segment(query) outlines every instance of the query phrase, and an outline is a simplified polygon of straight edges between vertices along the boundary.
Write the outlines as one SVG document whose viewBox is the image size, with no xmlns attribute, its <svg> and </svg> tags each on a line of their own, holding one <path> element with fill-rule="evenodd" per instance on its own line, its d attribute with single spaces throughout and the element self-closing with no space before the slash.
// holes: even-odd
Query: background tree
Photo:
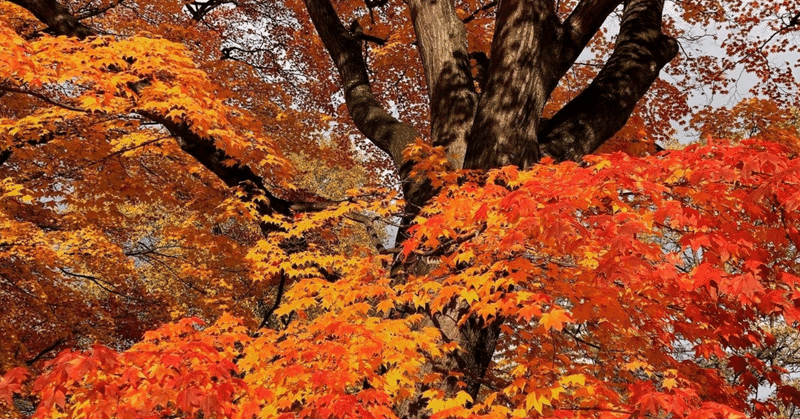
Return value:
<svg viewBox="0 0 800 419">
<path fill-rule="evenodd" d="M 336 3 L 327 1 L 162 3 L 92 2 L 76 4 L 23 0 L 3 3 L 3 90 L 2 153 L 4 220 L 4 294 L 13 346 L 3 354 L 6 365 L 37 361 L 55 349 L 101 341 L 123 349 L 139 339 L 144 329 L 185 313 L 214 319 L 224 309 L 246 317 L 248 326 L 273 325 L 251 337 L 231 318 L 202 331 L 186 322 L 162 328 L 121 356 L 98 347 L 89 355 L 66 352 L 35 387 L 41 396 L 40 415 L 62 410 L 85 415 L 102 379 L 121 392 L 96 407 L 123 415 L 179 412 L 246 416 L 252 412 L 273 413 L 407 416 L 579 412 L 619 414 L 770 412 L 773 404 L 743 403 L 755 380 L 724 384 L 719 371 L 673 353 L 675 343 L 687 339 L 698 357 L 728 358 L 725 349 L 771 342 L 755 321 L 762 315 L 795 319 L 793 247 L 796 243 L 796 172 L 786 150 L 760 144 L 727 152 L 715 146 L 659 160 L 593 159 L 586 171 L 571 164 L 538 166 L 539 162 L 579 161 L 618 134 L 617 141 L 640 142 L 687 110 L 685 89 L 698 83 L 717 92 L 728 88 L 727 72 L 739 65 L 761 77 L 757 91 L 780 108 L 790 104 L 780 90 L 795 88 L 791 70 L 763 71 L 772 53 L 790 51 L 799 22 L 791 4 L 733 6 L 731 17 L 719 3 L 681 4 L 683 21 L 737 30 L 723 45 L 729 53 L 720 61 L 701 55 L 671 69 L 675 82 L 654 84 L 655 99 L 645 97 L 663 67 L 679 53 L 675 37 L 686 37 L 663 12 L 661 1 L 501 2 Z M 370 168 L 375 185 L 384 183 L 387 164 L 399 175 L 407 207 L 394 261 L 348 244 L 345 255 L 334 245 L 349 232 L 331 228 L 347 219 L 369 226 L 397 212 L 389 191 L 370 189 L 327 198 L 287 182 L 293 170 L 285 155 L 301 154 L 323 166 Z M 138 370 L 163 374 L 165 366 L 176 379 L 157 391 L 175 390 L 143 402 L 140 390 L 112 381 Z M 781 383 L 781 370 L 735 361 L 731 369 L 753 368 L 779 387 L 778 396 L 791 403 L 797 395 Z M 675 274 L 676 255 L 688 247 L 704 254 L 706 263 Z M 682 236 L 679 249 L 663 249 L 650 241 L 671 231 Z M 18 390 L 22 375 L 15 371 L 3 379 L 4 394 Z M 454 173 L 454 169 L 500 169 L 484 177 Z M 602 26 L 608 18 L 618 30 L 610 43 Z M 341 85 L 346 112 L 338 112 L 334 94 Z M 693 324 L 727 328 L 721 337 Z M 308 138 L 329 137 L 329 147 L 318 147 Z M 587 47 L 595 61 L 575 63 Z M 696 214 L 732 214 L 719 222 Z M 233 358 L 246 378 L 229 374 Z M 335 75 L 320 48 L 320 39 L 334 64 Z M 365 140 L 353 141 L 352 121 Z M 764 30 L 769 25 L 764 42 L 749 37 Z M 303 36 L 313 26 L 320 38 Z M 222 350 L 218 359 L 199 355 Z M 187 379 L 189 370 L 208 375 Z"/>
</svg>

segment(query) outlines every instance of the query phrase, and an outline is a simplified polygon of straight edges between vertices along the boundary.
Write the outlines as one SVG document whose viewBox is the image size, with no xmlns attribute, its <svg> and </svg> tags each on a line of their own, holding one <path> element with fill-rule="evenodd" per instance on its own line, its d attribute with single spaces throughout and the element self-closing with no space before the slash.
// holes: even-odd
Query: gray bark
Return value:
<svg viewBox="0 0 800 419">
<path fill-rule="evenodd" d="M 464 167 L 470 169 L 485 169 L 510 165 L 527 167 L 539 160 L 540 154 L 537 138 L 540 117 L 549 96 L 547 81 L 553 77 L 550 62 L 552 58 L 549 49 L 557 37 L 559 23 L 553 9 L 552 0 L 504 0 L 499 3 L 490 57 L 490 64 L 486 89 L 479 102 L 475 120 L 468 141 Z"/>
<path fill-rule="evenodd" d="M 450 166 L 454 169 L 461 169 L 466 151 L 466 138 L 472 125 L 477 102 L 477 97 L 471 72 L 466 30 L 462 21 L 458 19 L 452 1 L 409 0 L 408 4 L 415 30 L 418 36 L 417 41 L 424 68 L 430 102 L 432 142 L 434 146 L 445 146 Z"/>
</svg>

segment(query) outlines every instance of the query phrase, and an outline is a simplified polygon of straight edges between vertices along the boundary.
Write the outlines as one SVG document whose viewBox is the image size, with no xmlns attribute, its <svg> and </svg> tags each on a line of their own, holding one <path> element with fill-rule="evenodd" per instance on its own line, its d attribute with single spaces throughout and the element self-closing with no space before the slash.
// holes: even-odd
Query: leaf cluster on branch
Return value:
<svg viewBox="0 0 800 419">
<path fill-rule="evenodd" d="M 0 405 L 11 417 L 208 418 L 294 418 L 749 417 L 792 416 L 800 401 L 794 378 L 800 305 L 800 173 L 797 81 L 792 64 L 775 61 L 797 51 L 798 11 L 794 2 L 619 0 L 453 0 L 117 1 L 0 0 L 0 334 Z M 691 109 L 691 92 L 729 93 L 745 72 L 755 77 L 750 98 L 726 107 Z M 656 142 L 670 139 L 678 122 L 699 130 L 705 139 L 686 149 L 657 153 Z M 725 32 L 718 57 L 702 51 L 704 41 Z"/>
</svg>

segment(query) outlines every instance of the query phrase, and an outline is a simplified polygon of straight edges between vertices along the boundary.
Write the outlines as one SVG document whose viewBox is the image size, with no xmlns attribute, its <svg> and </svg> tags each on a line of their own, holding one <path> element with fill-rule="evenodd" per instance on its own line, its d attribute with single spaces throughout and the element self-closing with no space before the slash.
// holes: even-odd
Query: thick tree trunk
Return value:
<svg viewBox="0 0 800 419">
<path fill-rule="evenodd" d="M 582 0 L 563 24 L 556 18 L 552 0 L 502 0 L 499 5 L 486 87 L 476 107 L 463 24 L 457 18 L 452 1 L 409 0 L 408 4 L 414 25 L 429 91 L 433 144 L 447 146 L 453 168 L 461 167 L 458 153 L 466 140 L 465 168 L 488 169 L 512 164 L 525 168 L 540 160 L 540 118 L 546 101 L 562 76 L 566 73 L 609 14 L 620 4 L 622 0 Z M 348 107 L 356 124 L 369 139 L 395 157 L 389 145 L 393 142 L 380 137 L 374 131 L 382 126 L 388 133 L 397 129 L 393 119 L 368 121 L 364 113 L 353 112 L 360 103 L 383 112 L 370 92 L 360 45 L 343 27 L 328 0 L 305 0 L 313 21 L 336 65 L 342 79 Z M 426 324 L 439 328 L 445 341 L 459 341 L 460 351 L 427 367 L 431 371 L 457 371 L 462 373 L 468 392 L 476 397 L 499 336 L 499 321 L 488 327 L 477 319 L 468 319 L 460 328 L 457 323 L 465 314 L 465 307 L 457 305 L 445 313 L 429 316 Z M 599 77 L 601 89 L 626 91 L 634 104 L 647 89 L 660 69 L 671 57 L 665 56 L 663 62 L 652 70 L 649 76 L 636 78 L 637 88 L 618 79 Z M 425 401 L 420 395 L 424 388 L 420 387 L 417 396 L 397 407 L 398 417 L 421 418 L 428 414 Z M 623 25 L 625 33 L 621 34 L 617 50 L 624 51 L 631 39 L 648 35 L 637 33 L 631 22 L 632 1 L 628 1 Z M 611 118 L 606 115 L 582 125 L 602 132 L 593 141 L 599 145 L 614 134 L 622 125 L 601 129 Z M 610 63 L 610 68 L 628 61 L 623 67 L 629 69 L 650 66 L 643 55 L 615 53 L 618 64 Z M 422 207 L 432 194 L 431 190 L 423 188 L 423 193 L 406 193 L 410 211 Z M 623 125 L 631 110 L 623 103 L 612 110 Z M 414 261 L 407 268 L 419 274 L 431 268 L 425 261 Z M 363 97 L 348 96 L 348 86 L 365 86 Z M 447 394 L 454 395 L 458 388 L 450 381 L 441 384 Z M 572 153 L 574 158 L 578 158 L 594 149 L 585 147 Z M 568 144 L 567 139 L 552 139 L 547 145 Z M 405 180 L 404 162 L 395 159 L 396 164 Z M 576 100 L 567 109 L 580 108 L 583 102 Z"/>
<path fill-rule="evenodd" d="M 408 3 L 415 30 L 418 36 L 417 41 L 425 72 L 430 102 L 432 137 L 433 146 L 445 146 L 451 169 L 462 169 L 464 156 L 466 152 L 466 138 L 472 126 L 477 101 L 477 97 L 471 72 L 466 30 L 461 20 L 457 17 L 453 3 L 448 1 L 410 0 Z"/>
<path fill-rule="evenodd" d="M 468 141 L 464 167 L 470 169 L 485 169 L 513 165 L 526 168 L 540 159 L 537 137 L 540 118 L 549 95 L 547 82 L 554 77 L 551 73 L 551 49 L 557 36 L 559 22 L 554 13 L 552 0 L 504 0 L 499 3 L 491 52 L 488 78 L 486 89 L 479 102 L 476 117 Z"/>
</svg>

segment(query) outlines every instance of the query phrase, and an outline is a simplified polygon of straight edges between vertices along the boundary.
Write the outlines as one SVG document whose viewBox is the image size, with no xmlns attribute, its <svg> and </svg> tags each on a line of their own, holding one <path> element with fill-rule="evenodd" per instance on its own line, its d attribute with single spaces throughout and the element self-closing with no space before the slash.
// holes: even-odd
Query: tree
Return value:
<svg viewBox="0 0 800 419">
<path fill-rule="evenodd" d="M 439 1 L 340 3 L 336 11 L 330 1 L 149 3 L 93 2 L 69 7 L 47 0 L 4 2 L 2 84 L 6 107 L 2 123 L 3 227 L 5 325 L 14 347 L 4 352 L 4 364 L 33 363 L 56 349 L 94 340 L 128 350 L 118 353 L 97 345 L 88 352 L 62 352 L 32 386 L 41 399 L 36 414 L 144 416 L 372 416 L 681 415 L 767 415 L 777 404 L 754 399 L 759 383 L 772 383 L 781 402 L 798 404 L 798 392 L 784 383 L 783 369 L 737 350 L 772 342 L 760 322 L 769 316 L 797 322 L 796 266 L 798 185 L 797 164 L 790 149 L 759 142 L 732 148 L 714 145 L 637 160 L 626 156 L 587 157 L 605 142 L 642 138 L 686 108 L 683 88 L 698 80 L 715 90 L 725 90 L 724 72 L 741 65 L 760 69 L 797 30 L 798 18 L 790 3 L 735 5 L 733 19 L 715 2 L 682 4 L 687 22 L 733 24 L 738 33 L 750 34 L 766 21 L 770 31 L 764 43 L 736 35 L 725 41 L 731 52 L 716 73 L 708 56 L 674 70 L 675 84 L 656 83 L 660 70 L 678 54 L 678 31 L 664 15 L 658 0 L 478 3 Z M 367 141 L 365 162 L 377 178 L 383 168 L 374 148 L 384 151 L 400 178 L 406 207 L 398 245 L 379 254 L 340 240 L 351 234 L 350 219 L 368 230 L 397 212 L 395 197 L 385 189 L 369 188 L 330 198 L 292 185 L 290 153 L 333 167 L 352 167 L 350 123 L 326 99 L 341 85 L 348 116 Z M 792 73 L 760 71 L 759 91 L 781 109 L 790 105 L 779 89 L 793 85 Z M 14 368 L 0 381 L 0 397 L 21 392 L 25 374 Z M 210 327 L 187 319 L 142 335 L 142 331 L 168 320 L 171 314 L 221 318 Z M 670 102 L 636 110 L 650 87 L 672 95 Z M 597 73 L 573 64 L 587 47 L 603 62 Z M 604 43 L 602 24 L 618 12 L 616 42 Z M 320 149 L 297 140 L 325 133 L 331 146 Z M 403 74 L 395 80 L 371 81 L 366 57 L 377 72 Z M 334 63 L 336 78 L 320 52 L 319 40 Z M 320 37 L 296 36 L 312 25 Z M 415 127 L 399 120 L 391 110 L 418 122 Z M 245 317 L 249 330 L 223 310 Z M 404 59 L 416 47 L 420 62 Z"/>
</svg>

